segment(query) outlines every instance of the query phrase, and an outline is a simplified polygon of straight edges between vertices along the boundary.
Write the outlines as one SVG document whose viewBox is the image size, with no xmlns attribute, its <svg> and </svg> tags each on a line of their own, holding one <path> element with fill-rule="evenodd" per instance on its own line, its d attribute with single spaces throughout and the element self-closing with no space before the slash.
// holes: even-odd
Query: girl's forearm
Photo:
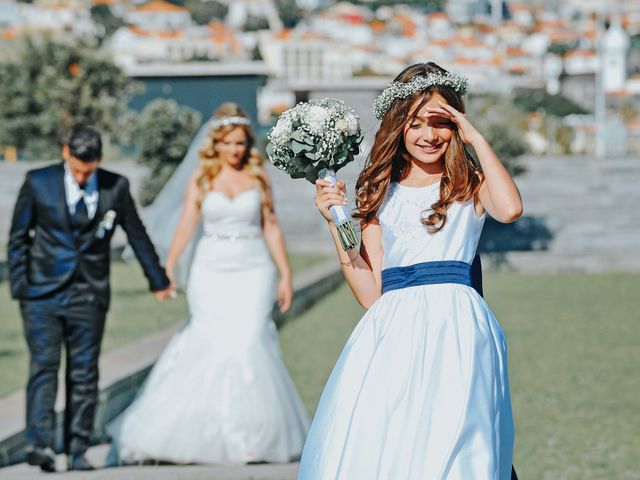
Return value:
<svg viewBox="0 0 640 480">
<path fill-rule="evenodd" d="M 353 249 L 346 252 L 342 248 L 337 228 L 333 222 L 329 222 L 329 228 L 333 239 L 344 276 L 358 302 L 367 310 L 381 295 L 381 287 L 377 283 L 373 273 L 369 265 L 363 258 L 357 249 Z"/>
<path fill-rule="evenodd" d="M 490 213 L 500 221 L 513 221 L 520 217 L 522 213 L 522 200 L 518 189 L 511 176 L 484 137 L 480 136 L 471 143 L 475 151 L 481 166 L 485 179 L 487 191 L 494 211 Z"/>
</svg>

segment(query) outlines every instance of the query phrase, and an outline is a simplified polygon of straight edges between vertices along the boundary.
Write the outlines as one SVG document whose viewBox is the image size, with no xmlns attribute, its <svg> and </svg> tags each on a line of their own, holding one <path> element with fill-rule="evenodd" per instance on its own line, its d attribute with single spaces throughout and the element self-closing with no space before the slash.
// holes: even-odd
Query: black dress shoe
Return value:
<svg viewBox="0 0 640 480">
<path fill-rule="evenodd" d="M 89 463 L 84 454 L 84 453 L 76 453 L 70 455 L 68 461 L 69 461 L 68 470 L 84 471 L 88 471 L 96 469 Z"/>
<path fill-rule="evenodd" d="M 27 447 L 26 460 L 29 465 L 39 466 L 43 472 L 51 473 L 56 471 L 55 464 L 55 454 L 51 448 Z"/>
</svg>

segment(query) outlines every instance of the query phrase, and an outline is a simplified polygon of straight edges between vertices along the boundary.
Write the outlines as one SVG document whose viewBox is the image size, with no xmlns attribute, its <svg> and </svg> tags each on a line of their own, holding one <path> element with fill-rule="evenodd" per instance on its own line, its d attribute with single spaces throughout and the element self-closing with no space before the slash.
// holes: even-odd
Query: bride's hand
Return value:
<svg viewBox="0 0 640 480">
<path fill-rule="evenodd" d="M 316 190 L 315 203 L 322 216 L 329 222 L 333 221 L 329 208 L 334 205 L 342 205 L 346 204 L 346 186 L 344 182 L 340 180 L 337 183 L 335 187 L 328 181 L 318 179 L 316 182 Z"/>
<path fill-rule="evenodd" d="M 282 278 L 278 285 L 278 301 L 280 312 L 284 313 L 289 310 L 291 306 L 294 294 L 292 285 L 290 279 Z"/>
<path fill-rule="evenodd" d="M 171 284 L 171 285 L 175 285 L 174 276 L 173 266 L 169 264 L 168 264 L 166 265 L 165 266 L 165 273 Z"/>
<path fill-rule="evenodd" d="M 168 288 L 170 291 L 169 298 L 175 298 L 177 295 L 177 287 L 174 279 L 174 275 L 173 266 L 171 265 L 166 265 L 165 268 L 165 272 L 170 282 L 170 284 Z"/>
</svg>

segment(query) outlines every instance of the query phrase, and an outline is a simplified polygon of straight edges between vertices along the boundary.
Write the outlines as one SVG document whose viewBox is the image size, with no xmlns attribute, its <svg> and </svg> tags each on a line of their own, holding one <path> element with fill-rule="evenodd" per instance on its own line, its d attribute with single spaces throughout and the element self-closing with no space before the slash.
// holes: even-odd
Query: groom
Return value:
<svg viewBox="0 0 640 480">
<path fill-rule="evenodd" d="M 19 301 L 24 324 L 24 330 L 30 353 L 30 370 L 27 388 L 27 462 L 49 472 L 56 471 L 53 449 L 55 422 L 55 401 L 62 342 L 66 350 L 66 404 L 64 430 L 64 448 L 72 470 L 93 470 L 85 455 L 91 436 L 98 391 L 98 359 L 109 300 L 110 241 L 116 225 L 122 226 L 144 271 L 155 297 L 161 301 L 173 295 L 169 281 L 135 208 L 126 177 L 99 168 L 102 152 L 102 143 L 98 131 L 79 124 L 73 130 L 62 152 L 64 162 L 30 171 L 27 175 L 15 205 L 8 245 L 8 260 L 11 295 Z"/>
</svg>

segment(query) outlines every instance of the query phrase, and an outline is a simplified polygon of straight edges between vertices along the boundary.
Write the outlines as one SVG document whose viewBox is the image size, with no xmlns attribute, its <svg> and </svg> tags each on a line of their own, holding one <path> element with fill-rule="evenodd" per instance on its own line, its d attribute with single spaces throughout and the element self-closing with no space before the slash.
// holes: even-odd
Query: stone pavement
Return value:
<svg viewBox="0 0 640 480">
<path fill-rule="evenodd" d="M 525 174 L 515 179 L 521 192 L 524 206 L 524 216 L 517 222 L 507 227 L 525 226 L 527 220 L 539 220 L 539 225 L 531 221 L 531 228 L 522 233 L 534 243 L 539 229 L 548 232 L 550 239 L 545 250 L 513 251 L 507 253 L 506 258 L 508 267 L 524 271 L 580 271 L 587 272 L 610 271 L 640 271 L 640 186 L 640 158 L 613 158 L 599 159 L 586 156 L 568 157 L 524 157 L 523 162 L 527 169 Z"/>
<path fill-rule="evenodd" d="M 101 468 L 92 472 L 64 472 L 53 475 L 42 473 L 38 468 L 23 464 L 4 468 L 0 470 L 0 477 L 4 480 L 50 479 L 55 480 L 110 480 L 114 479 L 139 480 L 177 480 L 181 479 L 190 480 L 295 480 L 297 472 L 298 463 L 290 464 L 269 464 L 232 466 L 200 465 L 183 465 L 142 466 L 109 468 Z M 92 448 L 88 453 L 88 457 L 94 466 L 102 467 L 108 450 L 108 446 L 102 445 Z M 57 458 L 57 467 L 60 472 L 65 468 L 65 456 L 60 454 Z"/>
</svg>

